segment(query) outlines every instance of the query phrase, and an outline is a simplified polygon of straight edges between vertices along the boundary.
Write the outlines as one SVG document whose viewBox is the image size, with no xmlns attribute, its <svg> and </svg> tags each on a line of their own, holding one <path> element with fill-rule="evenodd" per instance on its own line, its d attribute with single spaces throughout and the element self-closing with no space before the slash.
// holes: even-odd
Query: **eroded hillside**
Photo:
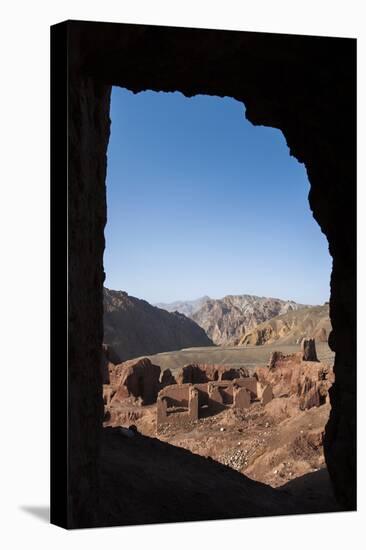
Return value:
<svg viewBox="0 0 366 550">
<path fill-rule="evenodd" d="M 143 300 L 130 296 L 126 292 L 111 290 L 104 288 L 104 343 L 112 346 L 122 361 L 143 355 L 149 355 L 188 347 L 203 346 L 209 346 L 213 343 L 201 327 L 192 320 L 177 312 L 171 313 L 154 306 Z"/>
<path fill-rule="evenodd" d="M 307 307 L 292 301 L 288 301 L 272 298 L 262 297 L 247 295 L 230 295 L 220 299 L 212 300 L 214 299 L 207 300 L 201 308 L 192 315 L 192 319 L 200 326 L 204 329 L 206 333 L 216 345 L 237 345 L 246 333 L 251 330 L 259 324 L 268 320 L 278 315 Z"/>
<path fill-rule="evenodd" d="M 258 325 L 252 330 L 244 335 L 239 341 L 239 345 L 244 346 L 248 346 L 278 343 L 288 345 L 300 343 L 303 338 L 313 338 L 318 342 L 327 342 L 331 329 L 331 325 L 329 317 L 329 304 L 305 308 L 289 311 L 285 314 L 277 316 L 265 322 Z"/>
</svg>

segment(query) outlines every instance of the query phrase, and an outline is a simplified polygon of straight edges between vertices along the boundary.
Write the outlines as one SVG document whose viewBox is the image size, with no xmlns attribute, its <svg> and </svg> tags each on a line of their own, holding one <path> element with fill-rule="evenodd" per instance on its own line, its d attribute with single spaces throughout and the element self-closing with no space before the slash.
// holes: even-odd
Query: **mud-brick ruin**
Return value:
<svg viewBox="0 0 366 550">
<path fill-rule="evenodd" d="M 272 353 L 267 367 L 256 367 L 255 375 L 260 383 L 265 384 L 270 384 L 273 389 L 273 394 L 275 398 L 295 396 L 298 402 L 298 406 L 300 410 L 305 410 L 314 407 L 318 407 L 329 401 L 329 391 L 334 382 L 334 372 L 328 365 L 319 361 L 317 357 L 316 348 L 314 339 L 304 339 L 301 345 L 301 352 L 286 355 L 279 351 L 276 351 Z"/>
<path fill-rule="evenodd" d="M 227 409 L 243 411 L 255 403 L 265 406 L 273 399 L 293 397 L 299 410 L 304 410 L 320 406 L 329 401 L 329 390 L 335 378 L 331 368 L 318 360 L 314 340 L 303 341 L 300 352 L 286 355 L 279 351 L 272 352 L 266 367 L 257 366 L 252 374 L 244 367 L 234 368 L 223 365 L 203 364 L 189 364 L 179 369 L 175 376 L 168 368 L 161 373 L 161 367 L 153 364 L 147 357 L 115 364 L 111 361 L 113 350 L 105 350 L 103 362 L 104 376 L 103 394 L 105 415 L 104 420 L 110 425 L 123 425 L 140 418 L 143 414 L 142 410 L 151 407 L 156 408 L 156 429 L 158 434 L 165 425 L 183 427 L 197 421 L 217 414 Z"/>
<path fill-rule="evenodd" d="M 234 376 L 240 374 L 233 369 L 225 370 L 221 367 L 216 367 L 212 365 L 188 365 L 181 370 L 180 377 L 184 377 L 184 373 L 191 372 L 193 367 L 196 374 L 199 374 L 199 378 L 208 378 L 208 375 L 217 374 L 218 370 L 221 370 L 221 380 L 210 379 L 202 383 L 185 383 L 166 386 L 159 392 L 157 400 L 157 431 L 164 424 L 183 424 L 196 421 L 200 418 L 215 414 L 228 407 L 241 410 L 247 409 L 253 401 L 259 401 L 265 406 L 273 397 L 272 387 L 268 384 L 261 384 L 255 376 L 236 377 L 232 379 L 222 379 L 222 377 L 229 373 Z"/>
<path fill-rule="evenodd" d="M 160 367 L 152 364 L 148 358 L 143 358 L 114 365 L 111 360 L 103 361 L 104 374 L 103 395 L 105 411 L 105 419 L 113 417 L 114 413 L 124 411 L 126 419 L 133 418 L 130 413 L 133 407 L 136 416 L 136 408 L 157 403 L 157 427 L 165 423 L 183 424 L 214 414 L 228 407 L 239 409 L 247 409 L 254 400 L 265 404 L 272 399 L 273 393 L 270 384 L 259 382 L 255 376 L 250 377 L 246 369 L 242 368 L 235 369 L 221 365 L 199 364 L 190 364 L 181 368 L 175 378 L 168 368 L 161 374 Z"/>
<path fill-rule="evenodd" d="M 131 398 L 139 399 L 141 405 L 148 405 L 155 402 L 160 388 L 159 378 L 161 371 L 160 367 L 152 364 L 148 358 L 142 358 L 144 359 L 127 361 L 116 365 L 110 362 L 108 365 L 108 380 L 106 384 L 103 384 L 103 391 L 104 403 L 108 405 Z"/>
</svg>

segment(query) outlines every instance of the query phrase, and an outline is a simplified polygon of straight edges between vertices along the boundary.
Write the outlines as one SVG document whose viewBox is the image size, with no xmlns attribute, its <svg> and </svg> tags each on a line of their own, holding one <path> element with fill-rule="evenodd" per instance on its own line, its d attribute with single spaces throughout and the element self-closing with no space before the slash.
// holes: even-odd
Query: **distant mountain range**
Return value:
<svg viewBox="0 0 366 550">
<path fill-rule="evenodd" d="M 308 307 L 295 302 L 272 298 L 245 295 L 228 295 L 221 299 L 212 299 L 206 296 L 193 301 L 184 301 L 159 305 L 168 311 L 178 311 L 192 318 L 206 333 L 216 345 L 237 345 L 248 331 L 250 331 L 260 323 L 264 322 L 278 315 Z"/>
<path fill-rule="evenodd" d="M 159 303 L 153 304 L 157 307 L 164 309 L 169 312 L 174 312 L 176 311 L 190 317 L 200 309 L 211 297 L 205 296 L 202 297 L 195 300 L 179 301 L 168 303 Z"/>
<path fill-rule="evenodd" d="M 257 326 L 251 331 L 244 335 L 239 342 L 240 346 L 271 344 L 275 342 L 283 344 L 293 344 L 300 343 L 303 338 L 315 338 L 316 341 L 327 342 L 331 329 L 331 325 L 329 317 L 329 305 L 325 304 L 321 306 L 313 306 L 298 310 L 292 310 L 283 315 L 277 316 Z"/>
<path fill-rule="evenodd" d="M 126 292 L 110 290 L 104 288 L 104 343 L 111 346 L 123 360 L 193 347 L 203 347 L 215 345 L 230 346 L 243 346 L 271 344 L 275 342 L 286 344 L 299 343 L 303 337 L 314 337 L 316 340 L 326 342 L 331 329 L 328 304 L 321 306 L 308 306 L 291 301 L 250 295 L 228 295 L 221 299 L 212 299 L 206 296 L 194 300 L 152 305 L 145 301 L 128 295 Z"/>
<path fill-rule="evenodd" d="M 126 292 L 111 290 L 104 288 L 104 344 L 111 345 L 122 361 L 144 355 L 150 355 L 161 352 L 170 351 L 191 347 L 201 347 L 213 345 L 210 339 L 202 328 L 196 324 L 193 320 L 178 312 L 172 313 L 154 306 L 143 300 L 130 296 Z"/>
</svg>

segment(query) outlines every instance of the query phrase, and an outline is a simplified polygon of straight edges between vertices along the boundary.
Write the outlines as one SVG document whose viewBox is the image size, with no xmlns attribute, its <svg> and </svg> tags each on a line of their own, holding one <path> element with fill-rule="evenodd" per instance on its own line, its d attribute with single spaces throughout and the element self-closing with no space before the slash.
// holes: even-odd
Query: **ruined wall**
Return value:
<svg viewBox="0 0 366 550">
<path fill-rule="evenodd" d="M 199 390 L 189 384 L 176 384 L 171 386 L 163 388 L 159 393 L 157 400 L 157 429 L 159 429 L 160 425 L 165 423 L 182 424 L 189 422 L 196 421 L 199 416 Z M 168 408 L 178 408 L 178 411 L 169 412 Z"/>
<path fill-rule="evenodd" d="M 302 360 L 305 361 L 318 361 L 316 350 L 315 339 L 313 338 L 309 338 L 311 339 L 303 339 L 301 346 L 302 350 Z"/>
<path fill-rule="evenodd" d="M 148 358 L 141 358 L 143 359 L 126 361 L 120 365 L 121 369 L 121 376 L 120 385 L 125 386 L 128 391 L 128 394 L 133 396 L 136 398 L 141 397 L 143 405 L 147 405 L 155 402 L 156 400 L 160 385 L 159 381 L 161 370 L 159 366 L 152 364 Z"/>
<path fill-rule="evenodd" d="M 257 397 L 257 389 L 258 385 L 257 378 L 253 376 L 246 378 L 241 378 L 235 379 L 235 385 L 239 386 L 240 387 L 245 388 L 254 396 L 252 397 Z"/>
<path fill-rule="evenodd" d="M 253 400 L 259 399 L 264 406 L 274 398 L 270 384 L 262 385 L 255 376 L 225 381 L 213 381 L 195 384 L 188 383 L 176 384 L 164 387 L 160 391 L 157 398 L 157 429 L 159 433 L 162 424 L 182 424 L 193 421 L 205 416 L 215 414 L 221 411 L 226 407 L 242 410 L 247 409 Z M 259 387 L 259 396 L 257 391 Z"/>
<path fill-rule="evenodd" d="M 224 365 L 206 364 L 189 364 L 180 368 L 176 376 L 177 382 L 181 384 L 186 383 L 199 384 L 211 381 L 232 380 L 236 378 L 250 376 L 246 368 L 231 368 Z"/>
<path fill-rule="evenodd" d="M 355 40 L 248 33 L 109 24 L 68 22 L 70 48 L 69 181 L 69 216 L 70 238 L 69 258 L 70 376 L 70 489 L 73 524 L 93 523 L 93 500 L 89 500 L 96 482 L 98 441 L 103 416 L 100 353 L 102 341 L 102 299 L 105 198 L 106 151 L 109 132 L 109 97 L 111 85 L 123 86 L 135 92 L 147 89 L 159 91 L 180 91 L 187 96 L 202 94 L 232 97 L 246 104 L 246 118 L 254 124 L 276 127 L 283 132 L 292 155 L 305 164 L 311 185 L 309 200 L 314 217 L 327 237 L 333 261 L 331 283 L 330 314 L 333 330 L 329 339 L 331 348 L 336 352 L 335 365 L 336 380 L 330 395 L 332 409 L 325 436 L 325 456 L 338 501 L 347 509 L 354 509 L 356 496 L 355 471 L 356 310 L 355 243 Z"/>
<path fill-rule="evenodd" d="M 176 384 L 171 386 L 163 388 L 159 393 L 159 397 L 166 397 L 168 406 L 169 407 L 177 406 L 188 407 L 190 385 L 186 384 Z"/>
<path fill-rule="evenodd" d="M 234 408 L 239 409 L 245 409 L 249 408 L 251 400 L 250 397 L 250 393 L 246 388 L 242 388 L 238 387 L 234 389 L 233 398 L 233 404 Z"/>
<path fill-rule="evenodd" d="M 170 385 L 176 384 L 176 380 L 170 369 L 165 369 L 161 375 L 160 384 L 162 388 Z"/>
</svg>

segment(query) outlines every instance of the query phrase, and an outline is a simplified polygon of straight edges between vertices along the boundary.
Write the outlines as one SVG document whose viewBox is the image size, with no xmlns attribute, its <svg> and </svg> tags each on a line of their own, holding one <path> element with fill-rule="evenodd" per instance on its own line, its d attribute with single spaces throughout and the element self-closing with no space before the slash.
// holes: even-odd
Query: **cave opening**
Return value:
<svg viewBox="0 0 366 550">
<path fill-rule="evenodd" d="M 189 398 L 184 396 L 185 407 L 178 407 L 182 396 L 166 397 L 177 404 L 173 412 L 167 407 L 166 424 L 179 422 L 183 448 L 193 450 L 201 437 L 198 453 L 228 465 L 254 479 L 278 488 L 297 478 L 325 468 L 322 446 L 313 444 L 314 438 L 322 439 L 330 408 L 325 396 L 330 386 L 328 376 L 333 366 L 334 354 L 327 345 L 331 327 L 329 316 L 329 285 L 331 261 L 325 240 L 306 205 L 310 186 L 304 165 L 291 157 L 284 136 L 279 129 L 253 126 L 245 117 L 245 105 L 233 98 L 202 95 L 186 98 L 182 93 L 147 91 L 135 94 L 126 89 L 113 87 L 111 98 L 111 135 L 109 140 L 106 182 L 107 198 L 106 246 L 104 254 L 105 288 L 104 345 L 130 367 L 140 369 L 139 358 L 146 357 L 162 372 L 159 378 L 146 372 L 137 375 L 135 397 L 144 400 L 147 387 L 156 404 L 159 391 L 179 382 L 186 382 L 184 370 L 188 364 L 224 367 L 228 372 L 196 373 L 188 382 L 196 384 L 199 394 L 198 418 L 194 430 L 183 422 L 190 417 Z M 169 441 L 167 427 L 161 432 L 154 408 L 129 403 L 130 415 L 126 414 L 125 394 L 117 394 L 107 408 L 105 427 L 127 427 L 132 417 L 143 435 Z M 299 364 L 300 344 L 304 338 L 314 338 L 322 366 Z M 228 436 L 226 455 L 221 452 L 222 443 L 212 444 L 213 436 L 203 422 L 199 430 L 200 411 L 203 419 L 211 418 L 215 430 L 222 428 Z M 252 443 L 260 437 L 266 446 L 261 458 L 250 456 L 248 441 L 243 440 L 248 422 L 257 427 L 250 436 Z M 183 319 L 202 329 L 213 345 L 208 347 L 190 335 L 185 339 Z M 287 357 L 287 367 L 279 360 L 280 377 L 269 377 L 262 368 L 268 366 L 274 353 Z M 249 395 L 243 389 L 239 398 L 236 377 L 244 375 L 260 379 L 251 383 Z M 275 403 L 264 412 L 262 392 L 270 380 Z M 292 429 L 287 428 L 286 436 L 272 428 L 293 416 Z M 285 386 L 283 380 L 290 375 L 286 369 L 299 370 L 297 381 Z M 284 415 L 278 407 L 291 409 L 299 396 L 298 412 Z M 279 441 L 286 437 L 287 452 L 275 445 L 276 436 Z M 266 469 L 262 466 L 275 451 L 278 456 Z M 234 425 L 226 431 L 224 424 L 229 414 Z M 321 406 L 328 411 L 311 412 L 302 412 Z M 208 396 L 210 379 L 217 387 Z M 175 311 L 181 314 L 180 325 L 176 326 Z M 306 431 L 301 447 L 297 435 Z M 322 386 L 318 385 L 321 370 L 324 378 Z M 219 311 L 219 317 L 212 317 L 212 311 Z M 166 336 L 174 332 L 171 342 Z"/>
<path fill-rule="evenodd" d="M 53 439 L 53 457 L 67 453 L 63 487 L 53 484 L 51 513 L 54 522 L 73 527 L 142 523 L 188 519 L 208 519 L 297 512 L 267 488 L 260 499 L 240 502 L 238 510 L 224 507 L 226 484 L 220 485 L 221 473 L 211 465 L 202 470 L 202 461 L 189 457 L 193 470 L 202 474 L 197 482 L 205 499 L 192 509 L 193 496 L 183 491 L 174 517 L 161 507 L 154 511 L 150 508 L 134 510 L 120 481 L 119 510 L 106 509 L 105 488 L 100 479 L 101 432 L 103 405 L 100 362 L 103 337 L 103 261 L 106 208 L 105 192 L 106 156 L 110 127 L 109 115 L 111 86 L 126 88 L 134 92 L 149 90 L 169 92 L 176 90 L 189 97 L 199 94 L 234 98 L 247 106 L 246 117 L 252 124 L 281 129 L 291 154 L 305 165 L 310 183 L 309 203 L 314 217 L 328 240 L 333 261 L 329 304 L 332 329 L 328 342 L 335 353 L 335 382 L 330 390 L 331 413 L 325 432 L 324 446 L 327 465 L 338 503 L 345 510 L 356 510 L 356 141 L 356 40 L 352 39 L 119 24 L 68 21 L 52 28 L 52 55 L 60 70 L 52 73 L 53 97 L 57 97 L 57 111 L 65 114 L 61 119 L 53 108 L 54 134 L 62 137 L 53 146 L 53 178 L 56 182 L 53 212 L 55 223 L 64 229 L 67 241 L 68 289 L 68 353 L 62 360 L 59 351 L 63 344 L 61 332 L 53 329 L 58 343 L 55 361 L 67 361 L 68 369 L 54 369 L 53 399 L 64 418 L 52 420 L 56 433 L 68 431 L 67 437 Z M 206 472 L 215 477 L 216 489 L 223 497 L 223 507 L 218 516 L 210 505 L 213 501 Z M 64 224 L 64 211 L 54 207 L 67 203 L 68 227 Z M 66 407 L 57 393 L 62 385 L 68 398 Z M 60 194 L 66 180 L 68 184 L 67 200 Z M 126 467 L 125 476 L 136 467 L 132 460 Z M 59 271 L 67 271 L 60 258 Z M 63 145 L 68 141 L 67 155 Z"/>
</svg>

